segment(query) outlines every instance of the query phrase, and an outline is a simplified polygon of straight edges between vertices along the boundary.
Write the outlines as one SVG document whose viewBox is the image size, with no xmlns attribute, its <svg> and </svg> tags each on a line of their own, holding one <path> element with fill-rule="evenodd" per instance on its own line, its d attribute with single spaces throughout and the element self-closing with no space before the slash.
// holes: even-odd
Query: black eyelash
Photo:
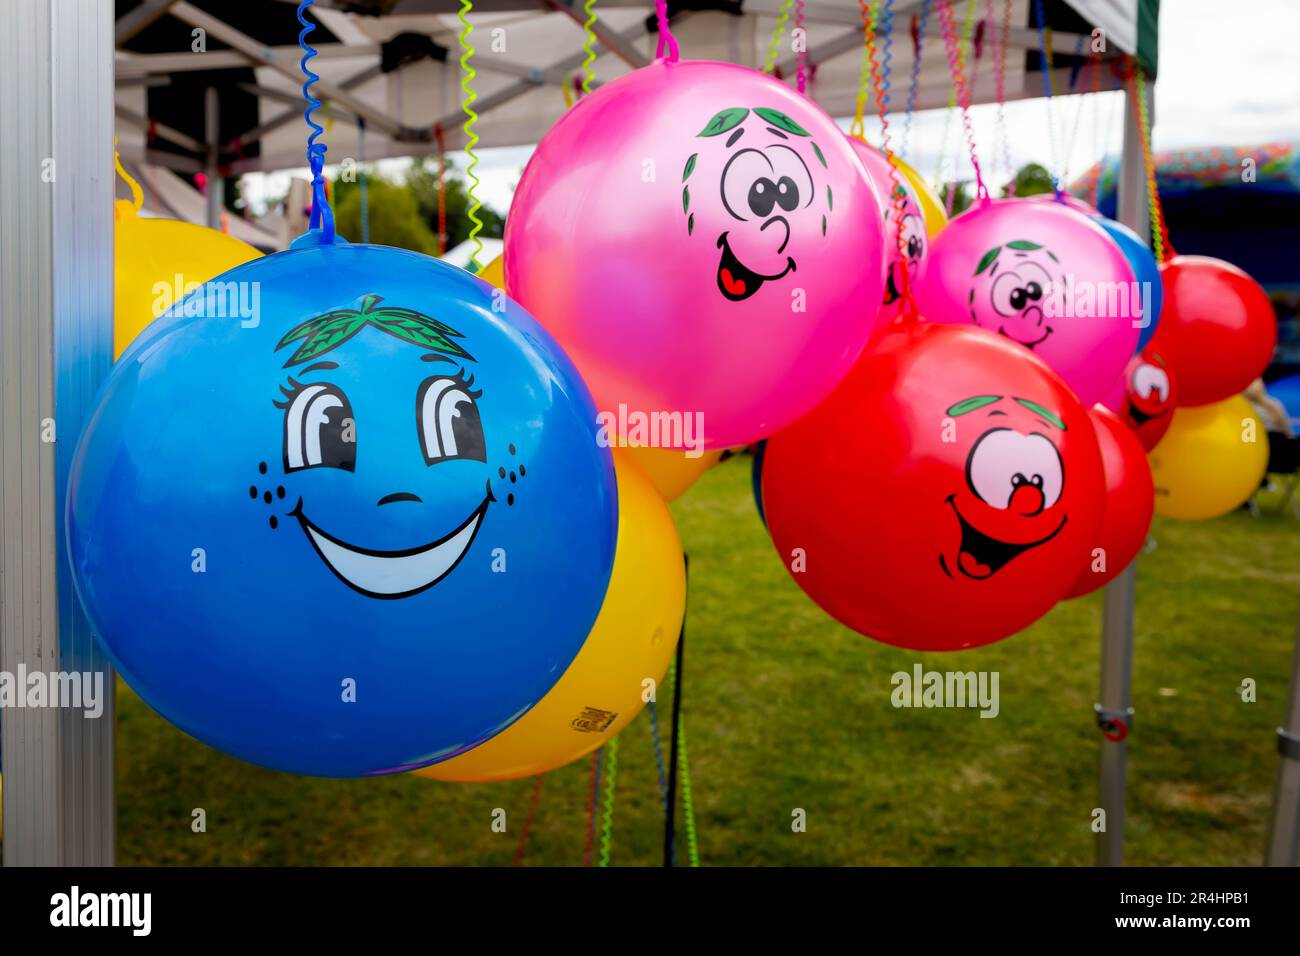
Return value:
<svg viewBox="0 0 1300 956">
<path fill-rule="evenodd" d="M 451 377 L 454 382 L 463 389 L 470 398 L 476 400 L 482 396 L 483 392 L 482 388 L 475 390 L 472 387 L 476 377 L 471 372 L 466 379 L 466 373 L 465 369 L 461 368 Z"/>
<path fill-rule="evenodd" d="M 282 410 L 287 409 L 294 398 L 304 387 L 302 383 L 299 382 L 290 375 L 287 380 L 289 387 L 282 385 L 279 388 L 284 397 L 284 401 L 273 399 L 272 404 L 276 407 Z"/>
</svg>

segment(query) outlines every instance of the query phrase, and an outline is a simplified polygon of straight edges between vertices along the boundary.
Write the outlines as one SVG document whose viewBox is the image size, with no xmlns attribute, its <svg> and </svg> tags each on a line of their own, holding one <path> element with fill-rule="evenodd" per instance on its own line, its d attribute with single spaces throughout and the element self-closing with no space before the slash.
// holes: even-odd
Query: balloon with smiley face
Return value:
<svg viewBox="0 0 1300 956">
<path fill-rule="evenodd" d="M 883 213 L 886 232 L 885 290 L 881 305 L 880 317 L 882 321 L 899 317 L 903 310 L 903 278 L 898 271 L 906 265 L 909 284 L 913 287 L 924 270 L 929 243 L 924 212 L 920 199 L 910 182 L 899 170 L 891 170 L 890 162 L 884 154 L 857 138 L 850 136 L 849 142 L 881 197 L 887 199 Z"/>
<path fill-rule="evenodd" d="M 1095 221 L 1058 202 L 1008 199 L 985 201 L 957 217 L 932 240 L 926 272 L 917 284 L 917 300 L 926 321 L 981 326 L 1025 347 L 1054 369 L 1088 406 L 1102 399 L 1135 351 L 1140 331 L 1140 288 L 1123 253 Z"/>
<path fill-rule="evenodd" d="M 505 229 L 506 289 L 557 337 L 586 377 L 601 410 L 700 415 L 708 449 L 747 444 L 797 419 L 825 396 L 846 373 L 872 331 L 883 292 L 884 235 L 881 203 L 839 128 L 813 102 L 759 71 L 728 63 L 661 60 L 619 78 L 579 101 L 543 138 L 522 176 Z"/>
<path fill-rule="evenodd" d="M 93 626 L 126 680 L 148 704 L 189 734 L 236 757 L 279 770 L 328 777 L 407 771 L 464 752 L 509 725 L 545 694 L 579 650 L 598 612 L 610 574 L 616 530 L 616 496 L 610 451 L 596 443 L 596 410 L 577 372 L 548 335 L 517 305 L 464 271 L 413 252 L 342 243 L 298 248 L 245 264 L 206 284 L 134 342 L 110 374 L 75 454 L 68 495 L 68 538 L 76 585 Z M 238 317 L 215 308 L 232 290 L 257 307 Z"/>
<path fill-rule="evenodd" d="M 1144 449 L 1149 452 L 1159 443 L 1171 425 L 1174 411 L 1178 404 L 1176 377 L 1159 348 L 1154 343 L 1149 345 L 1130 361 L 1122 378 L 1116 383 L 1102 404 L 1117 415 L 1135 432 Z"/>
<path fill-rule="evenodd" d="M 910 322 L 882 332 L 840 387 L 810 415 L 768 441 L 762 470 L 762 502 L 773 541 L 798 584 L 832 616 L 860 633 L 890 644 L 920 650 L 951 650 L 991 643 L 1024 628 L 1064 597 L 1076 580 L 1100 523 L 1104 484 L 1098 443 L 1083 407 L 1056 374 L 1016 344 L 980 329 Z"/>
<path fill-rule="evenodd" d="M 1101 452 L 1106 486 L 1102 521 L 1089 553 L 1084 570 L 1070 592 L 1069 597 L 1077 597 L 1093 592 L 1118 576 L 1137 556 L 1146 539 L 1154 514 L 1154 489 L 1151 470 L 1145 451 L 1136 435 L 1118 416 L 1099 404 L 1089 411 Z"/>
</svg>

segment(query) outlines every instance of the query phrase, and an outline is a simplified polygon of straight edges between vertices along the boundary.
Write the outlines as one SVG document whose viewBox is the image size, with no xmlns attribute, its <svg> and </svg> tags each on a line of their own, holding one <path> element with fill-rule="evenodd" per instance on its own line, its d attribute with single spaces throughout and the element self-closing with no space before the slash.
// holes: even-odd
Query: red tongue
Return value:
<svg viewBox="0 0 1300 956">
<path fill-rule="evenodd" d="M 988 577 L 991 573 L 991 568 L 979 562 L 971 555 L 963 550 L 958 557 L 959 568 L 971 577 L 979 578 Z"/>
<path fill-rule="evenodd" d="M 746 287 L 744 280 L 740 280 L 734 279 L 728 269 L 724 268 L 720 270 L 720 277 L 724 287 L 728 292 L 734 295 L 740 295 L 744 294 Z"/>
</svg>

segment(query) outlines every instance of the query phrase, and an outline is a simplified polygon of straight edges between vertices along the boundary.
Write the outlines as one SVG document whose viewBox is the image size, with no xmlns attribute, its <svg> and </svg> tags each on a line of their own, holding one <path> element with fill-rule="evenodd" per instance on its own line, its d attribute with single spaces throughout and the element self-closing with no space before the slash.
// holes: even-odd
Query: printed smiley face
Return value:
<svg viewBox="0 0 1300 956">
<path fill-rule="evenodd" d="M 1130 360 L 1123 377 L 1105 401 L 1105 405 L 1117 414 L 1136 434 L 1145 449 L 1149 451 L 1156 446 L 1172 424 L 1173 412 L 1178 403 L 1175 377 L 1163 355 L 1151 344 Z"/>
<path fill-rule="evenodd" d="M 383 305 L 381 295 L 364 295 L 357 308 L 335 308 L 296 327 L 279 340 L 276 350 L 301 342 L 284 365 L 292 370 L 274 406 L 283 411 L 283 475 L 299 474 L 291 483 L 311 487 L 303 474 L 311 469 L 356 470 L 360 435 L 367 423 L 359 420 L 347 392 L 335 381 L 349 352 L 347 341 L 365 328 L 381 331 L 411 345 L 405 374 L 420 373 L 406 384 L 408 396 L 394 408 L 373 407 L 370 413 L 409 417 L 413 394 L 415 411 L 408 441 L 417 443 L 427 469 L 449 461 L 476 462 L 484 467 L 483 491 L 464 516 L 433 540 L 399 548 L 379 548 L 341 539 L 312 520 L 303 492 L 290 511 L 320 559 L 346 586 L 373 598 L 406 598 L 434 586 L 456 568 L 471 546 L 494 498 L 487 466 L 487 446 L 478 401 L 484 394 L 464 367 L 475 360 L 459 343 L 462 333 L 416 310 Z M 416 490 L 405 488 L 386 493 L 373 504 L 377 509 L 399 504 L 405 518 L 425 502 Z M 513 487 L 527 471 L 521 461 L 509 473 Z M 516 492 L 512 487 L 506 504 L 514 506 Z M 411 475 L 412 483 L 425 484 L 418 472 Z M 272 531 L 278 526 L 278 519 L 271 517 Z M 277 487 L 277 496 L 284 497 L 283 485 Z M 332 359 L 317 360 L 329 352 Z"/>
<path fill-rule="evenodd" d="M 69 496 L 69 541 L 77 587 L 89 616 L 124 677 L 152 707 L 189 733 L 236 757 L 289 772 L 340 777 L 397 772 L 447 759 L 500 731 L 545 695 L 582 645 L 602 602 L 613 557 L 617 505 L 609 450 L 597 444 L 595 406 L 570 361 L 527 313 L 463 271 L 404 250 L 343 244 L 292 250 L 242 265 L 220 281 L 259 284 L 261 312 L 253 324 L 213 317 L 164 318 L 128 349 L 112 372 L 77 450 Z"/>
<path fill-rule="evenodd" d="M 915 280 L 926 254 L 928 243 L 923 217 L 918 207 L 909 199 L 907 209 L 897 230 L 902 248 L 903 260 L 911 281 Z M 896 257 L 890 260 L 887 273 L 885 295 L 882 305 L 890 306 L 902 297 L 901 286 L 897 272 L 900 267 L 900 260 Z M 886 212 L 886 225 L 888 229 L 893 216 Z M 897 191 L 906 193 L 900 185 Z"/>
<path fill-rule="evenodd" d="M 763 287 L 797 271 L 797 257 L 812 252 L 808 244 L 817 231 L 825 238 L 835 197 L 825 175 L 828 161 L 808 132 L 789 116 L 775 109 L 735 107 L 718 111 L 697 136 L 723 143 L 691 154 L 683 171 L 682 207 L 687 217 L 688 234 L 694 235 L 697 225 L 690 186 L 705 181 L 705 175 L 717 175 L 716 193 L 723 216 L 709 215 L 709 225 L 720 222 L 715 241 L 719 253 L 716 262 L 717 289 L 726 300 L 739 303 L 755 295 Z"/>
<path fill-rule="evenodd" d="M 1025 627 L 1064 597 L 1080 575 L 1101 520 L 1105 488 L 1098 442 L 1086 412 L 1067 386 L 1036 357 L 1005 338 L 971 326 L 898 322 L 881 331 L 840 388 L 805 418 L 768 440 L 763 462 L 761 495 L 768 528 L 795 581 L 827 612 L 864 635 L 895 645 L 923 650 L 960 649 L 1002 639 Z"/>
<path fill-rule="evenodd" d="M 1047 297 L 1064 285 L 1059 259 L 1052 251 L 1031 240 L 1017 239 L 987 251 L 978 264 L 968 299 L 971 319 L 975 323 L 1032 349 L 1044 344 L 1055 331 L 1045 310 Z"/>
<path fill-rule="evenodd" d="M 1064 461 L 1052 435 L 1066 430 L 1059 415 L 1028 399 L 984 395 L 968 398 L 950 407 L 946 414 L 953 419 L 970 414 L 982 417 L 985 430 L 975 439 L 966 461 L 964 486 L 949 494 L 945 500 L 957 519 L 961 531 L 953 561 L 942 551 L 938 563 L 950 578 L 955 572 L 975 580 L 987 580 L 1019 556 L 1054 539 L 1066 525 L 1067 515 L 1059 507 L 1065 482 Z"/>
</svg>

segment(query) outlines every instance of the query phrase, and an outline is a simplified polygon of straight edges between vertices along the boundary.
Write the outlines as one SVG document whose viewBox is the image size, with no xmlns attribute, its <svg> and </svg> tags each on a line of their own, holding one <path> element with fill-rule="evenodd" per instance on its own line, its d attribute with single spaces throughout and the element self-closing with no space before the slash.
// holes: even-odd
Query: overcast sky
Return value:
<svg viewBox="0 0 1300 956">
<path fill-rule="evenodd" d="M 1277 140 L 1300 141 L 1300 56 L 1295 48 L 1300 34 L 1300 0 L 1249 0 L 1245 3 L 1222 0 L 1167 0 L 1162 4 L 1159 77 L 1156 87 L 1155 150 L 1215 145 L 1245 145 Z M 1068 183 L 1103 155 L 1119 151 L 1123 111 L 1120 93 L 1094 95 L 1055 97 L 1049 107 L 1044 99 L 1006 104 L 1006 120 L 1012 168 L 1034 160 L 1050 167 Z M 946 124 L 943 109 L 915 114 L 906 156 L 926 178 L 935 179 L 942 156 L 959 163 L 955 173 L 961 178 L 969 177 L 969 165 L 958 153 L 959 123 Z M 531 147 L 479 150 L 480 199 L 486 204 L 505 212 Z M 981 162 L 997 183 L 1004 180 L 995 144 L 995 107 L 987 105 L 972 110 Z M 245 177 L 245 195 L 255 202 L 285 192 L 287 175 L 307 176 L 305 169 L 286 173 Z M 383 162 L 383 172 L 391 174 L 406 165 L 406 159 Z M 878 127 L 867 125 L 868 138 L 878 142 Z M 459 168 L 464 167 L 464 154 L 451 154 Z M 1046 127 L 1055 130 L 1055 143 L 1043 134 Z M 945 125 L 950 127 L 946 145 L 943 136 Z"/>
</svg>

